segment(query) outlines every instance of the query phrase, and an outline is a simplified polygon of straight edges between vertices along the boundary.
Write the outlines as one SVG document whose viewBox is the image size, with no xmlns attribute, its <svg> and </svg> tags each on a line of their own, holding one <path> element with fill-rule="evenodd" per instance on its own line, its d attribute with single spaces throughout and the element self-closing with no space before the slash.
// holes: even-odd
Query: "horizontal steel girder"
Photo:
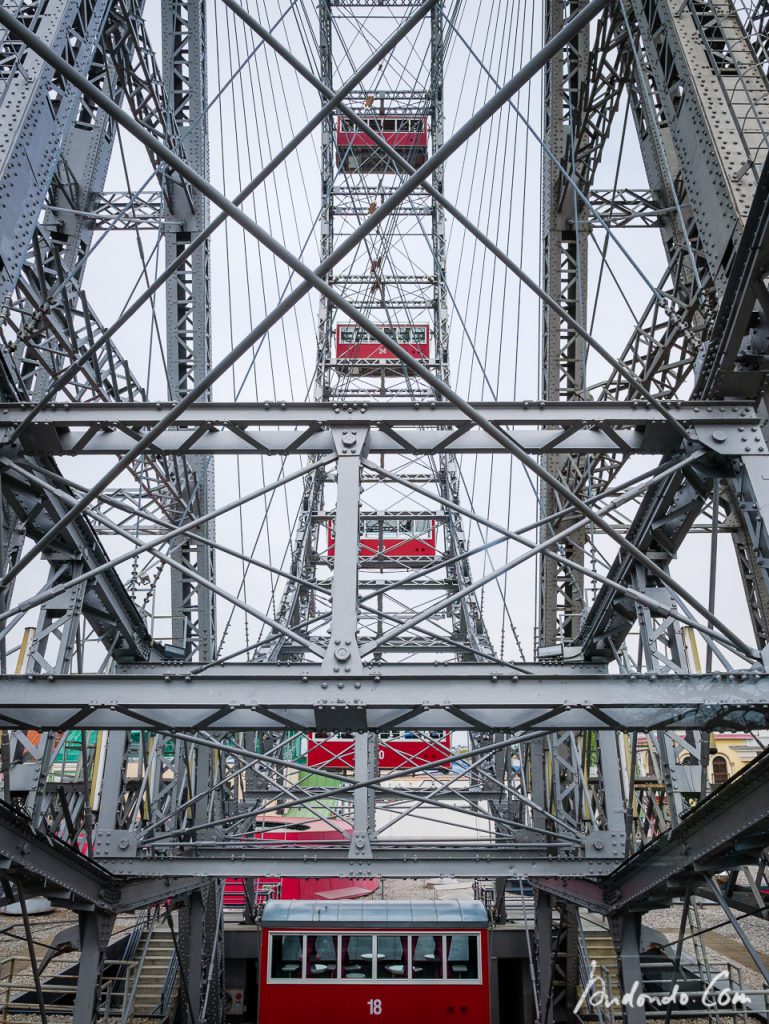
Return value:
<svg viewBox="0 0 769 1024">
<path fill-rule="evenodd" d="M 212 843 L 200 843 L 195 855 L 175 847 L 175 856 L 166 855 L 105 858 L 111 872 L 119 876 L 173 879 L 192 875 L 211 878 L 246 877 L 305 877 L 390 878 L 447 876 L 472 878 L 503 875 L 512 879 L 526 879 L 552 876 L 556 869 L 560 878 L 600 878 L 614 870 L 622 858 L 579 857 L 572 860 L 541 854 L 496 849 L 490 844 L 467 843 L 462 847 L 438 842 L 421 848 L 407 843 L 389 844 L 386 849 L 374 848 L 372 855 L 365 858 L 350 857 L 348 843 L 340 844 L 339 849 L 313 849 L 313 845 L 281 847 L 275 842 L 265 843 L 259 851 Z"/>
<path fill-rule="evenodd" d="M 588 667 L 527 665 L 508 668 L 491 665 L 440 663 L 367 667 L 360 673 L 334 674 L 318 665 L 279 665 L 249 664 L 214 666 L 197 675 L 194 665 L 148 666 L 116 673 L 60 676 L 0 676 L 0 726 L 47 729 L 147 727 L 164 731 L 286 728 L 336 730 L 388 730 L 394 728 L 480 729 L 490 731 L 588 729 L 646 730 L 660 728 L 724 728 L 757 729 L 769 727 L 769 673 L 610 676 Z"/>
<path fill-rule="evenodd" d="M 180 412 L 175 427 L 167 429 L 154 442 L 153 451 L 170 454 L 321 454 L 335 451 L 331 429 L 369 429 L 369 452 L 448 453 L 502 452 L 503 447 L 448 402 L 331 403 L 205 403 Z M 517 403 L 477 403 L 477 408 L 498 426 L 508 428 L 516 443 L 529 452 L 566 451 L 666 454 L 678 449 L 680 438 L 673 427 L 644 401 L 629 403 L 547 403 L 530 401 Z M 32 455 L 125 454 L 134 446 L 138 435 L 150 429 L 172 408 L 172 403 L 101 404 L 55 405 L 41 413 L 21 433 L 22 448 Z M 671 406 L 671 414 L 689 430 L 692 439 L 725 455 L 766 454 L 758 416 L 748 403 L 732 403 L 682 403 Z M 0 454 L 16 451 L 8 443 L 27 413 L 25 405 L 0 405 Z"/>
</svg>

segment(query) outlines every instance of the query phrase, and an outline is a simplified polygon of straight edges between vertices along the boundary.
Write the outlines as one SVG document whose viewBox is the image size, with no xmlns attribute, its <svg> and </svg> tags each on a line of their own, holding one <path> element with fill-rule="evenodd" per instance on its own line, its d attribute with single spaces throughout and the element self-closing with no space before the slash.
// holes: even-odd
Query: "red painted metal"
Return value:
<svg viewBox="0 0 769 1024">
<path fill-rule="evenodd" d="M 349 879 L 336 877 L 308 878 L 282 878 L 275 876 L 254 878 L 255 903 L 262 904 L 271 898 L 288 899 L 349 899 L 370 895 L 379 887 L 379 879 L 358 879 L 353 886 Z M 263 829 L 253 834 L 254 838 L 286 843 L 300 841 L 339 842 L 344 834 L 352 832 L 352 825 L 340 819 L 324 820 L 292 816 L 264 815 L 262 819 Z M 242 911 L 246 904 L 244 878 L 233 877 L 225 880 L 224 897 L 224 909 Z"/>
<path fill-rule="evenodd" d="M 395 564 L 399 560 L 434 558 L 436 554 L 437 530 L 436 520 L 418 516 L 399 516 L 395 515 L 372 519 L 362 517 L 359 553 L 361 558 L 392 559 Z M 329 520 L 327 526 L 329 558 L 333 558 L 335 550 L 334 527 L 333 520 Z"/>
<path fill-rule="evenodd" d="M 394 354 L 383 345 L 376 341 L 361 328 L 355 324 L 337 324 L 336 333 L 336 356 L 337 360 L 356 364 L 373 361 L 374 365 L 355 366 L 358 371 L 368 370 L 378 372 L 383 369 L 390 373 L 400 371 L 400 364 Z M 405 324 L 403 325 L 380 325 L 382 330 L 396 341 L 411 355 L 419 359 L 428 360 L 430 353 L 430 337 L 429 324 Z"/>
<path fill-rule="evenodd" d="M 479 979 L 464 982 L 448 967 L 450 980 L 440 978 L 386 976 L 379 979 L 350 974 L 344 978 L 329 976 L 333 968 L 311 977 L 311 945 L 321 935 L 317 929 L 311 935 L 308 929 L 275 924 L 274 929 L 263 924 L 260 949 L 258 1024 L 285 1024 L 286 1020 L 307 1020 L 332 1021 L 336 1024 L 357 1024 L 368 1020 L 391 1024 L 418 1021 L 422 1024 L 445 1024 L 451 1020 L 468 1024 L 489 1024 L 490 1012 L 488 934 L 486 929 L 456 927 L 440 928 L 404 924 L 402 936 L 388 924 L 387 932 L 403 943 L 412 943 L 412 954 L 420 935 L 453 941 L 464 934 L 479 936 Z M 297 938 L 291 941 L 301 941 L 303 935 L 308 935 L 306 977 L 269 978 L 271 936 L 275 933 Z M 344 955 L 352 941 L 383 932 L 351 925 L 325 933 L 335 935 Z"/>
<path fill-rule="evenodd" d="M 395 173 L 398 169 L 393 161 L 377 148 L 372 136 L 345 118 L 340 116 L 337 121 L 337 164 L 344 173 Z M 420 167 L 427 160 L 427 117 L 390 114 L 366 115 L 362 118 L 373 132 L 381 136 L 394 149 L 400 151 L 413 167 Z"/>
<path fill-rule="evenodd" d="M 447 731 L 430 731 L 417 736 L 403 732 L 378 744 L 378 763 L 381 768 L 392 769 L 423 768 L 450 755 L 451 751 L 450 740 L 451 734 Z M 308 734 L 307 745 L 307 767 L 326 768 L 333 770 L 352 770 L 354 766 L 354 741 L 351 736 L 336 734 L 330 736 L 313 732 Z"/>
</svg>

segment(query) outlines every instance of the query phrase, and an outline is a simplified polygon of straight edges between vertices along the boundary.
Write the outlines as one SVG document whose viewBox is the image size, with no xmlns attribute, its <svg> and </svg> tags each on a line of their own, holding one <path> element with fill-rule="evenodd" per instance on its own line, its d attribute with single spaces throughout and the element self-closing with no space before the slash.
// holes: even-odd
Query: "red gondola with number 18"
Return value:
<svg viewBox="0 0 769 1024">
<path fill-rule="evenodd" d="M 332 1021 L 336 1024 L 357 1024 L 369 1020 L 392 1024 L 441 1024 L 453 1020 L 467 1024 L 489 1024 L 488 918 L 484 906 L 476 901 L 270 901 L 263 910 L 260 955 L 259 1024 L 283 1024 L 287 1021 Z"/>
</svg>

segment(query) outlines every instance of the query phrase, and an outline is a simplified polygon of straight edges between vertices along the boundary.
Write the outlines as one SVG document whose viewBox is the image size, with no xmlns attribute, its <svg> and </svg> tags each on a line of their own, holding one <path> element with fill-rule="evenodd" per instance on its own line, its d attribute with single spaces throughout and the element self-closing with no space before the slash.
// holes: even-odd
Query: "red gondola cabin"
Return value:
<svg viewBox="0 0 769 1024">
<path fill-rule="evenodd" d="M 329 902 L 303 901 L 270 901 L 263 913 L 260 953 L 259 1024 L 283 1024 L 287 1020 L 332 1021 L 336 1024 L 356 1024 L 368 1020 L 402 1024 L 413 1021 L 429 1024 L 454 1020 L 469 1024 L 488 1024 L 490 1017 L 488 957 L 488 920 L 485 908 L 478 901 L 339 901 Z"/>
<path fill-rule="evenodd" d="M 403 372 L 401 363 L 392 352 L 373 338 L 357 325 L 345 323 L 336 326 L 336 358 L 339 370 L 360 375 L 375 373 L 399 374 Z M 407 324 L 405 325 L 380 325 L 383 332 L 390 336 L 411 355 L 426 362 L 429 358 L 430 333 L 428 324 Z"/>
<path fill-rule="evenodd" d="M 451 755 L 450 732 L 439 730 L 428 730 L 417 733 L 409 732 L 396 732 L 389 736 L 381 733 L 378 749 L 378 763 L 381 768 L 391 769 L 424 768 Z M 314 732 L 307 735 L 307 767 L 337 770 L 352 770 L 354 766 L 354 740 L 351 734 Z"/>
<path fill-rule="evenodd" d="M 345 173 L 377 174 L 396 173 L 399 169 L 391 159 L 375 143 L 372 137 L 344 116 L 337 120 L 337 166 Z M 392 148 L 396 150 L 415 168 L 422 166 L 427 158 L 427 117 L 391 113 L 382 115 L 363 114 L 363 119 L 374 133 L 381 136 Z"/>
<path fill-rule="evenodd" d="M 360 557 L 366 559 L 391 560 L 395 567 L 404 567 L 410 561 L 436 557 L 437 520 L 404 514 L 396 516 L 361 517 Z M 328 523 L 328 557 L 333 559 L 335 550 L 334 523 L 332 518 Z"/>
</svg>

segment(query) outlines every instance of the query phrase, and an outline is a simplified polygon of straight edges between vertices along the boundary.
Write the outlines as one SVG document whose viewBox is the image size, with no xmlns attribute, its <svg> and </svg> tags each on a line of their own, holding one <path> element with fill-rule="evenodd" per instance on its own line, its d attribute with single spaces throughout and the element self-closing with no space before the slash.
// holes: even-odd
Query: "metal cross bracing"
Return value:
<svg viewBox="0 0 769 1024">
<path fill-rule="evenodd" d="M 735 221 L 745 223 L 765 153 L 765 84 L 735 13 L 715 5 L 705 10 L 694 5 L 683 17 L 676 16 L 676 32 L 660 31 L 669 16 L 664 6 L 638 13 L 640 32 L 632 53 L 638 65 L 646 64 L 638 90 L 644 117 L 634 111 L 637 123 L 650 125 L 639 135 L 650 181 L 657 177 L 659 193 L 677 193 L 679 237 L 676 248 L 689 257 L 676 268 L 676 297 L 685 294 L 684 307 L 695 316 L 680 336 L 690 345 L 712 328 L 712 313 L 733 257 Z M 681 524 L 692 523 L 711 493 L 711 480 L 691 478 L 646 499 L 644 530 L 658 529 L 664 515 L 673 526 L 676 513 L 681 517 L 673 532 L 667 530 L 664 559 L 674 552 L 687 531 L 679 532 Z M 746 541 L 747 523 L 741 515 L 731 481 L 718 491 L 736 512 L 735 545 L 743 563 L 743 577 L 759 644 L 764 642 L 764 585 L 755 556 L 755 542 Z M 687 665 L 686 639 L 661 619 L 644 625 L 647 664 L 661 661 L 669 667 Z M 671 773 L 683 776 L 678 741 L 660 740 L 661 773 L 677 794 L 701 789 L 696 777 L 672 780 Z M 692 157 L 693 130 L 704 125 L 696 138 L 712 138 L 720 163 L 706 185 L 697 179 L 706 166 Z M 685 359 L 679 349 L 675 366 L 676 380 L 659 381 L 661 388 L 686 386 L 691 376 L 695 347 Z M 695 763 L 700 762 L 708 739 L 691 736 L 686 757 Z M 668 802 L 674 822 L 683 808 L 678 795 Z M 714 213 L 726 220 L 714 244 Z M 656 327 L 668 346 L 670 329 Z M 654 90 L 659 90 L 656 105 L 664 120 L 652 108 Z M 695 37 L 703 47 L 696 52 L 690 43 Z M 731 172 L 724 178 L 724 165 L 731 161 Z M 701 98 L 697 104 L 683 100 L 694 96 Z M 727 127 L 739 121 L 738 133 Z M 730 144 L 722 143 L 726 131 Z M 721 197 L 713 204 L 712 194 Z"/>
<path fill-rule="evenodd" d="M 143 397 L 147 394 L 110 338 L 98 345 L 93 344 L 105 332 L 81 285 L 87 255 L 104 239 L 94 239 L 95 222 L 89 207 L 98 205 L 114 144 L 114 124 L 102 110 L 83 101 L 69 83 L 57 79 L 46 64 L 19 50 L 9 62 L 3 101 L 6 117 L 4 180 L 9 186 L 4 209 L 10 217 L 23 207 L 27 221 L 15 219 L 4 254 L 4 335 L 8 342 L 6 398 L 40 400 L 85 349 L 79 374 L 71 376 L 64 393 L 77 401 Z M 29 13 L 29 24 L 46 38 L 66 40 L 67 51 L 103 91 L 125 101 L 139 120 L 178 148 L 180 137 L 176 117 L 186 109 L 182 98 L 175 109 L 168 101 L 143 20 L 143 3 L 20 5 L 20 14 Z M 81 660 L 87 622 L 105 639 L 108 658 L 128 651 L 145 659 L 161 649 L 149 639 L 143 610 L 134 606 L 135 580 L 130 581 L 130 597 L 117 575 L 104 593 L 110 570 L 89 584 L 79 584 L 64 597 L 44 603 L 27 657 L 27 668 L 40 672 Z M 91 780 L 99 769 L 96 750 L 84 746 L 81 770 L 71 796 L 48 782 L 55 759 L 62 756 L 60 734 L 49 731 L 33 744 L 23 733 L 15 734 L 8 749 L 14 788 L 32 785 L 25 805 L 37 825 L 43 820 L 73 841 L 93 828 Z M 153 505 L 166 521 L 176 522 L 190 510 L 208 508 L 184 459 L 150 457 L 135 468 L 144 506 Z M 60 518 L 56 500 L 36 490 L 29 477 L 20 488 L 10 475 L 4 478 L 8 529 L 37 538 Z M 85 519 L 70 526 L 75 557 L 57 549 L 51 552 L 50 579 L 59 581 L 107 560 Z M 177 586 L 175 640 L 193 653 L 185 638 L 197 629 L 196 608 L 191 619 L 183 580 Z M 180 182 L 175 193 L 167 186 L 165 169 L 156 162 L 164 202 L 177 213 L 182 197 L 189 203 L 191 192 Z M 170 26 L 167 61 L 170 83 L 179 28 Z M 56 468 L 38 460 L 27 464 L 39 476 Z M 205 323 L 198 327 L 198 350 L 204 353 L 208 331 Z M 207 317 L 205 289 L 195 288 Z M 178 316 L 180 331 L 186 329 L 185 315 Z M 171 367 L 184 364 L 173 352 Z M 198 143 L 199 163 L 205 150 Z M 45 148 L 32 140 L 46 140 Z"/>
<path fill-rule="evenodd" d="M 301 13 L 296 38 L 282 21 L 295 5 L 276 4 L 267 24 L 235 1 L 163 0 L 156 23 L 139 2 L 4 4 L 0 72 L 0 279 L 3 285 L 2 489 L 2 795 L 25 811 L 25 821 L 2 819 L 4 870 L 29 893 L 53 883 L 82 897 L 94 858 L 114 879 L 181 878 L 172 898 L 183 901 L 182 964 L 189 1019 L 220 1019 L 222 942 L 219 882 L 196 889 L 187 876 L 263 875 L 489 875 L 540 880 L 536 921 L 540 1019 L 552 1020 L 575 993 L 574 953 L 580 949 L 574 901 L 608 914 L 628 982 L 639 975 L 638 913 L 670 896 L 658 833 L 710 835 L 744 817 L 738 843 L 691 873 L 694 853 L 681 841 L 685 920 L 693 921 L 706 874 L 754 858 L 755 874 L 734 874 L 722 899 L 743 910 L 760 899 L 762 823 L 743 813 L 757 776 L 727 784 L 696 820 L 689 808 L 707 793 L 710 731 L 767 727 L 764 436 L 767 86 L 762 67 L 763 11 L 701 0 L 543 4 L 542 46 L 494 61 L 461 19 L 461 4 L 321 3 L 319 25 Z M 493 165 L 485 124 L 513 151 L 498 119 L 503 111 L 536 135 L 517 94 L 544 71 L 542 283 L 536 284 L 522 234 L 519 260 L 465 188 L 446 194 L 448 160 L 470 145 Z M 468 311 L 500 289 L 463 294 L 461 274 L 475 282 L 475 263 L 453 270 L 449 231 L 459 225 L 486 258 L 535 294 L 542 315 L 542 394 L 524 401 L 501 385 Z M 207 117 L 240 74 L 266 61 L 283 87 L 295 77 L 309 118 L 284 94 L 287 136 L 249 165 L 233 203 L 209 163 Z M 272 304 L 261 272 L 265 316 L 222 358 L 212 320 L 209 240 L 224 222 L 298 277 Z M 296 174 L 318 136 L 321 162 L 317 268 L 261 199 L 287 165 Z M 276 337 L 313 288 L 321 296 L 316 330 L 298 317 L 299 352 L 318 352 L 305 401 L 284 395 Z M 139 284 L 105 317 L 90 279 L 111 239 L 135 236 L 142 256 Z M 84 941 L 76 1016 L 87 1021 L 121 883 L 94 911 L 79 903 Z M 478 465 L 505 457 L 539 481 L 539 497 L 511 519 L 478 485 Z M 512 658 L 498 641 L 500 619 L 520 644 L 520 600 L 500 582 L 540 558 L 534 659 Z M 599 305 L 601 281 L 621 281 L 617 249 L 648 289 L 625 343 Z M 467 748 L 392 771 L 375 763 L 405 729 L 426 739 L 447 729 Z M 464 46 L 486 88 L 446 132 L 447 67 Z M 732 532 L 747 603 L 741 625 L 718 603 L 718 533 Z M 221 384 L 265 343 L 279 386 L 245 401 Z M 338 832 L 323 849 L 269 838 L 270 818 L 302 811 Z M 232 516 L 269 525 L 285 493 L 284 556 L 235 538 Z M 349 738 L 355 768 L 301 767 L 313 732 Z M 211 8 L 246 55 L 210 101 L 209 68 L 223 60 Z M 163 342 L 163 387 L 133 358 L 143 311 Z M 700 581 L 676 571 L 673 559 L 696 535 L 709 545 L 710 572 Z M 663 240 L 651 278 L 623 231 L 644 226 Z M 213 460 L 242 459 L 245 485 L 223 499 L 214 488 Z M 126 163 L 126 142 L 143 147 L 145 173 L 109 179 L 108 167 Z M 615 156 L 619 130 L 637 135 L 636 179 Z M 54 878 L 47 833 L 75 848 Z M 517 346 L 526 328 L 505 314 L 499 345 Z M 624 869 L 644 900 L 613 897 Z M 162 274 L 147 254 L 155 235 L 166 262 Z M 28 829 L 30 862 L 18 855 L 18 829 Z M 453 822 L 450 833 L 430 838 L 436 816 Z M 231 630 L 234 611 L 260 633 Z M 244 246 L 248 292 L 259 280 Z M 481 391 L 461 363 L 468 351 Z M 158 899 L 151 880 L 140 899 Z"/>
<path fill-rule="evenodd" d="M 437 582 L 451 596 L 470 578 L 469 565 L 461 557 L 465 544 L 461 516 L 443 513 L 431 502 L 408 492 L 408 483 L 378 481 L 375 466 L 362 474 L 357 460 L 369 447 L 366 431 L 334 431 L 333 440 L 338 458 L 336 472 L 323 469 L 320 480 L 308 477 L 291 572 L 300 579 L 317 582 L 319 565 L 334 566 L 334 581 L 340 574 L 341 545 L 347 543 L 367 545 L 373 549 L 351 569 L 350 586 L 382 590 L 375 605 L 358 611 L 357 642 L 380 636 L 381 642 L 370 647 L 376 660 L 408 650 L 403 632 L 388 650 L 388 622 L 408 618 L 409 601 L 400 594 L 399 579 L 405 570 L 426 566 L 439 550 L 447 563 L 445 579 Z M 449 381 L 444 212 L 429 195 L 415 213 L 398 207 L 329 278 L 344 297 L 399 338 L 405 330 L 420 348 L 424 364 L 442 380 Z M 383 415 L 388 416 L 384 400 L 408 396 L 414 404 L 441 400 L 425 383 L 379 355 L 363 331 L 346 321 L 330 302 L 322 298 L 318 326 L 318 356 L 315 383 L 315 400 L 333 405 L 379 401 Z M 369 212 L 391 195 L 405 176 L 385 155 L 361 156 L 353 142 L 340 142 L 343 120 L 331 113 L 323 123 L 321 142 L 321 258 L 325 257 L 360 224 L 360 213 L 341 213 L 365 195 Z M 379 88 L 348 93 L 347 104 L 360 117 L 379 117 L 380 132 L 387 121 L 415 124 L 429 133 L 433 152 L 443 141 L 443 19 L 439 5 L 430 14 L 430 57 L 416 89 L 388 88 L 384 76 Z M 449 604 L 451 631 L 433 642 L 442 657 L 454 651 L 462 658 L 473 660 L 491 650 L 474 593 Z M 438 497 L 455 503 L 459 497 L 456 461 L 449 455 L 438 454 L 431 459 L 410 461 L 405 481 L 417 476 Z M 322 83 L 333 93 L 336 30 L 332 4 L 320 5 L 320 66 Z M 330 644 L 350 644 L 352 626 L 332 612 Z M 309 608 L 309 596 L 298 583 L 291 583 L 282 607 Z M 401 155 L 415 163 L 425 160 L 417 147 L 401 147 Z M 443 181 L 440 169 L 432 178 L 433 188 L 442 192 Z M 267 655 L 280 661 L 284 638 Z M 345 504 L 352 514 L 343 529 Z M 422 637 L 418 648 L 430 652 Z M 327 496 L 335 484 L 336 498 Z M 352 604 L 346 614 L 356 614 Z"/>
<path fill-rule="evenodd" d="M 673 12 L 662 3 L 625 9 L 625 70 L 630 53 L 636 76 L 630 95 L 649 182 L 657 197 L 668 197 L 679 216 L 671 219 L 679 233 L 675 249 L 670 251 L 670 283 L 663 281 L 659 296 L 678 322 L 658 313 L 653 299 L 645 318 L 654 317 L 654 333 L 638 331 L 625 353 L 647 349 L 638 376 L 654 382 L 659 394 L 680 394 L 692 372 L 697 340 L 707 338 L 719 295 L 723 295 L 734 250 L 734 221 L 745 223 L 765 156 L 766 83 L 735 12 L 721 4 L 690 4 Z M 657 822 L 652 828 L 664 827 L 668 813 L 675 825 L 693 797 L 707 786 L 701 765 L 707 763 L 709 736 L 660 734 L 647 740 L 656 747 L 652 773 L 654 792 L 638 790 L 639 800 L 656 810 Z M 635 528 L 645 520 L 647 535 L 664 559 L 670 559 L 712 491 L 712 480 L 691 478 L 648 494 Z M 636 607 L 647 666 L 668 671 L 686 669 L 695 650 L 677 625 Z M 746 541 L 744 519 L 735 536 L 735 545 L 742 558 L 743 576 L 759 643 L 765 643 L 763 583 L 755 559 L 758 543 Z M 609 456 L 589 474 L 590 488 L 603 487 L 616 471 L 617 457 Z M 617 654 L 627 630 L 620 624 L 616 602 L 614 606 L 612 648 Z M 718 150 L 711 161 L 698 159 L 705 138 Z M 640 590 L 655 582 L 636 566 L 636 579 Z M 589 636 L 598 605 L 594 605 L 578 643 Z M 728 219 L 721 232 L 713 230 L 719 215 Z M 727 480 L 721 494 L 734 495 L 734 485 Z M 700 178 L 713 171 L 707 185 Z M 660 804 L 659 793 L 668 793 Z"/>
</svg>

